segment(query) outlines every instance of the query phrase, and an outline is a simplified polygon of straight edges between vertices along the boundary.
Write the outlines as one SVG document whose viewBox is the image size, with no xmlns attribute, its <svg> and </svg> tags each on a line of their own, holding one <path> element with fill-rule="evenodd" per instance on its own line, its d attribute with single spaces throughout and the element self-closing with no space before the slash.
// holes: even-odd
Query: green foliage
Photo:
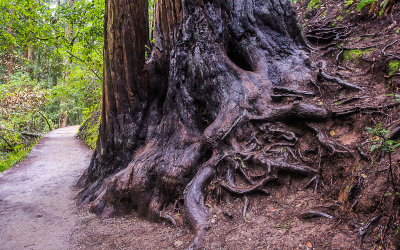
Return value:
<svg viewBox="0 0 400 250">
<path fill-rule="evenodd" d="M 394 101 L 400 102 L 400 94 L 387 94 L 387 96 L 389 96 L 394 97 Z"/>
<path fill-rule="evenodd" d="M 361 0 L 359 4 L 358 2 L 357 8 L 356 6 L 357 11 L 361 11 L 365 6 L 371 5 L 371 4 L 376 2 L 378 0 Z"/>
<path fill-rule="evenodd" d="M 84 123 L 80 126 L 79 130 L 78 137 L 84 140 L 85 144 L 86 144 L 93 149 L 95 148 L 98 137 L 100 122 L 101 117 L 100 116 L 100 111 L 95 111 L 95 112 L 87 114 L 87 118 Z"/>
<path fill-rule="evenodd" d="M 374 49 L 375 48 L 370 48 L 372 49 L 367 49 L 363 50 L 361 49 L 347 50 L 343 52 L 343 60 L 346 61 L 356 61 L 360 60 L 363 56 L 371 53 Z"/>
<path fill-rule="evenodd" d="M 310 1 L 307 6 L 307 10 L 310 11 L 315 8 L 318 8 L 323 4 L 319 1 L 321 0 L 310 0 Z"/>
<path fill-rule="evenodd" d="M 389 62 L 388 67 L 388 75 L 391 76 L 397 73 L 400 69 L 400 61 L 396 60 L 393 60 Z"/>
<path fill-rule="evenodd" d="M 30 152 L 33 146 L 36 142 L 37 141 L 33 141 L 29 146 L 24 146 L 23 144 L 19 145 L 14 148 L 15 151 L 9 152 L 0 151 L 0 172 L 1 172 L 7 169 L 16 164 L 25 158 Z"/>
<path fill-rule="evenodd" d="M 348 0 L 346 1 L 345 1 L 344 5 L 347 6 L 351 6 L 354 2 L 354 0 Z"/>
<path fill-rule="evenodd" d="M 49 130 L 49 126 L 43 106 L 46 105 L 48 93 L 40 84 L 30 80 L 28 76 L 19 74 L 14 76 L 8 84 L 0 85 L 0 171 L 5 170 L 25 157 L 30 151 L 37 139 L 43 133 Z"/>
<path fill-rule="evenodd" d="M 376 150 L 382 151 L 385 152 L 393 152 L 396 148 L 400 146 L 400 141 L 391 140 L 389 137 L 390 131 L 387 130 L 383 128 L 381 123 L 378 123 L 375 128 L 367 128 L 367 130 L 372 138 L 369 142 L 372 144 L 370 148 L 371 153 L 372 152 Z"/>
<path fill-rule="evenodd" d="M 101 97 L 101 92 L 103 61 L 103 34 L 104 0 L 77 0 L 73 1 L 35 0 L 0 0 L 0 68 L 0 145 L 1 171 L 22 159 L 27 154 L 37 138 L 51 129 L 56 128 L 61 114 L 68 114 L 70 124 L 79 124 L 87 114 L 99 109 Z M 98 130 L 98 126 L 92 129 Z"/>
</svg>

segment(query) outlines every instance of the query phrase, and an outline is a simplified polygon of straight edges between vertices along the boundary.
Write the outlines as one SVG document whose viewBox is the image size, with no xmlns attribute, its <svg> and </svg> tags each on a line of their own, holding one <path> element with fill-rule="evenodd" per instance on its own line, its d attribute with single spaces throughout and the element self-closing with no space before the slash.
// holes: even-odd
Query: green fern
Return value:
<svg viewBox="0 0 400 250">
<path fill-rule="evenodd" d="M 378 0 L 361 0 L 359 4 L 357 6 L 357 11 L 360 11 L 366 6 L 376 2 Z"/>
</svg>

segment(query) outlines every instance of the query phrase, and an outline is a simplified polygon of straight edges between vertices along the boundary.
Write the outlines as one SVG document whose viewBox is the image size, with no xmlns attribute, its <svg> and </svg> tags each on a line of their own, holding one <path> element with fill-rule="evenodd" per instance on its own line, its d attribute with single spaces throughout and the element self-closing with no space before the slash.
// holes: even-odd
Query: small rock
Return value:
<svg viewBox="0 0 400 250">
<path fill-rule="evenodd" d="M 216 221 L 213 217 L 211 220 L 212 225 L 213 224 L 217 222 Z"/>
<path fill-rule="evenodd" d="M 186 233 L 180 230 L 179 230 L 176 235 L 177 238 L 179 238 L 186 235 Z"/>
<path fill-rule="evenodd" d="M 251 215 L 248 213 L 246 213 L 246 216 L 245 216 L 247 220 L 251 220 Z"/>
<path fill-rule="evenodd" d="M 177 240 L 179 241 L 175 241 L 174 246 L 175 248 L 179 248 L 184 244 L 183 241 Z"/>
<path fill-rule="evenodd" d="M 114 222 L 114 219 L 112 218 L 108 218 L 110 219 L 104 219 L 102 222 L 106 224 L 109 224 Z"/>
</svg>

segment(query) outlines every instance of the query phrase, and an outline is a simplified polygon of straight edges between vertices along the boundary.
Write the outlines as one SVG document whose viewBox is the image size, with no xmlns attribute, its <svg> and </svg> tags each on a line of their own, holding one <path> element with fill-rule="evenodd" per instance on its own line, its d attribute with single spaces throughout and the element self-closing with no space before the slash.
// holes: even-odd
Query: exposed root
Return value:
<svg viewBox="0 0 400 250">
<path fill-rule="evenodd" d="M 320 144 L 323 148 L 327 149 L 330 154 L 335 154 L 335 153 L 347 155 L 352 155 L 352 153 L 349 149 L 344 146 L 333 141 L 328 139 L 327 136 L 316 128 L 312 126 L 308 125 L 308 127 L 312 129 L 317 135 L 317 138 Z"/>
<path fill-rule="evenodd" d="M 391 127 L 389 138 L 391 140 L 395 140 L 400 138 L 400 123 L 395 124 L 392 128 Z"/>
<path fill-rule="evenodd" d="M 380 112 L 385 109 L 392 108 L 397 106 L 400 105 L 400 103 L 393 103 L 382 106 L 375 107 L 373 106 L 359 107 L 355 107 L 350 109 L 338 111 L 333 111 L 332 113 L 332 117 L 335 118 L 339 118 L 345 116 L 347 116 L 360 113 L 375 112 Z"/>
<path fill-rule="evenodd" d="M 399 40 L 395 40 L 384 47 L 381 52 L 383 53 L 381 54 L 385 57 L 392 57 L 398 60 L 400 60 L 400 57 L 394 54 L 388 53 L 386 53 L 386 50 L 390 47 L 397 43 L 398 41 Z"/>
<path fill-rule="evenodd" d="M 360 97 L 355 97 L 340 99 L 334 102 L 334 105 L 341 105 L 348 104 L 352 102 L 357 101 L 361 99 L 367 98 L 369 96 L 364 96 Z"/>
<path fill-rule="evenodd" d="M 359 228 L 360 242 L 360 248 L 362 244 L 367 231 L 371 225 L 376 223 L 381 219 L 382 215 L 381 214 L 377 214 L 379 215 L 373 217 L 363 226 Z"/>
<path fill-rule="evenodd" d="M 311 85 L 312 85 L 317 88 L 319 95 L 322 95 L 321 89 L 319 85 L 313 80 L 310 80 Z"/>
<path fill-rule="evenodd" d="M 368 161 L 372 160 L 370 158 L 363 150 L 360 146 L 358 146 L 356 147 L 357 151 L 361 157 L 362 158 L 367 161 Z"/>
<path fill-rule="evenodd" d="M 245 181 L 249 183 L 250 185 L 254 185 L 255 184 L 253 180 L 251 179 L 240 165 L 239 164 L 237 169 L 242 176 L 244 177 Z"/>
<path fill-rule="evenodd" d="M 236 186 L 231 186 L 221 181 L 220 180 L 219 185 L 229 192 L 236 195 L 244 195 L 256 192 L 261 192 L 266 194 L 270 194 L 269 193 L 264 187 L 266 184 L 271 182 L 277 180 L 278 176 L 268 176 L 260 181 L 254 185 L 250 187 L 240 188 Z"/>
<path fill-rule="evenodd" d="M 289 141 L 294 141 L 295 144 L 298 141 L 298 137 L 293 132 L 284 130 L 276 129 L 268 129 L 268 131 L 276 135 L 277 134 L 278 134 L 278 138 L 276 139 L 283 139 Z"/>
<path fill-rule="evenodd" d="M 308 175 L 317 173 L 317 170 L 307 166 L 289 164 L 284 162 L 271 160 L 268 160 L 265 162 L 268 168 L 268 173 L 270 174 L 276 172 L 288 172 L 305 175 Z"/>
<path fill-rule="evenodd" d="M 170 223 L 175 227 L 177 227 L 177 224 L 175 220 L 171 215 L 167 214 L 160 213 L 159 215 L 160 219 L 166 221 Z"/>
<path fill-rule="evenodd" d="M 270 96 L 272 100 L 276 102 L 280 102 L 284 100 L 284 98 L 291 98 L 295 100 L 302 100 L 303 98 L 303 97 L 299 95 L 287 94 L 281 94 L 279 95 L 272 95 Z"/>
<path fill-rule="evenodd" d="M 290 94 L 298 96 L 308 96 L 312 97 L 315 96 L 315 93 L 307 91 L 304 91 L 287 88 L 281 87 L 275 87 L 271 90 L 274 92 L 278 94 Z"/>
<path fill-rule="evenodd" d="M 319 217 L 324 217 L 329 219 L 333 219 L 333 216 L 329 215 L 329 214 L 318 211 L 309 211 L 300 215 L 299 216 L 300 219 L 309 219 Z"/>
<path fill-rule="evenodd" d="M 209 227 L 208 222 L 208 212 L 204 204 L 204 199 L 203 190 L 211 179 L 215 176 L 215 169 L 214 164 L 215 156 L 208 161 L 203 166 L 197 173 L 195 177 L 192 180 L 187 186 L 187 192 L 184 198 L 184 206 L 185 212 L 189 222 L 196 231 L 196 235 L 191 246 L 187 249 L 197 249 L 201 247 L 204 236 Z"/>
<path fill-rule="evenodd" d="M 330 113 L 328 110 L 314 106 L 315 105 L 306 104 L 298 102 L 288 105 L 283 106 L 276 108 L 272 108 L 263 114 L 258 116 L 252 115 L 248 115 L 250 121 L 263 121 L 268 122 L 281 121 L 294 120 L 292 119 L 309 120 L 307 121 L 314 120 L 319 121 L 328 119 L 330 117 Z"/>
<path fill-rule="evenodd" d="M 318 191 L 319 186 L 322 186 L 326 191 L 326 188 L 324 183 L 322 180 L 322 165 L 321 167 L 322 162 L 321 147 L 319 147 L 319 155 L 318 170 L 318 174 L 316 175 L 307 183 L 306 188 L 310 186 L 313 183 L 315 183 L 314 189 L 314 193 Z"/>
<path fill-rule="evenodd" d="M 244 197 L 245 203 L 243 208 L 243 212 L 242 214 L 245 219 L 246 217 L 246 216 L 249 204 L 249 200 L 247 196 Z"/>
<path fill-rule="evenodd" d="M 307 183 L 306 188 L 307 188 L 313 184 L 311 183 L 315 183 L 314 189 L 314 193 L 318 191 L 319 186 L 322 186 L 325 190 L 326 188 L 324 182 L 323 183 L 322 178 L 319 174 L 315 176 Z"/>
<path fill-rule="evenodd" d="M 319 80 L 324 80 L 328 81 L 333 82 L 341 86 L 341 87 L 353 90 L 361 91 L 362 89 L 362 88 L 355 85 L 347 82 L 339 78 L 334 77 L 327 74 L 320 68 L 319 70 L 318 77 Z"/>
</svg>

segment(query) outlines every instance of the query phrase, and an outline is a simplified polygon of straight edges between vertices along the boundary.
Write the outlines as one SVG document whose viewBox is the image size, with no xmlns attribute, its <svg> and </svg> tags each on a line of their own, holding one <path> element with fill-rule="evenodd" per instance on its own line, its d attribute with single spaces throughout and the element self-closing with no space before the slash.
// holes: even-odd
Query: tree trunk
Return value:
<svg viewBox="0 0 400 250">
<path fill-rule="evenodd" d="M 187 220 L 196 230 L 197 234 L 193 247 L 200 246 L 202 237 L 207 227 L 207 211 L 204 205 L 203 190 L 214 177 L 225 179 L 227 184 L 220 185 L 230 192 L 246 193 L 259 190 L 265 192 L 264 185 L 275 179 L 278 171 L 287 171 L 299 174 L 317 174 L 316 170 L 295 160 L 286 161 L 271 148 L 285 144 L 289 147 L 300 148 L 298 135 L 290 122 L 321 121 L 328 119 L 332 113 L 324 109 L 312 105 L 309 65 L 309 61 L 302 49 L 305 45 L 295 14 L 288 0 L 220 0 L 216 1 L 196 0 L 158 0 L 154 14 L 155 25 L 154 36 L 155 42 L 150 59 L 145 63 L 145 46 L 148 42 L 147 0 L 128 1 L 124 0 L 107 0 L 105 15 L 103 106 L 98 143 L 90 165 L 83 178 L 86 187 L 81 194 L 82 204 L 90 204 L 93 211 L 105 217 L 128 213 L 134 210 L 145 217 L 156 220 L 162 218 L 166 207 L 177 200 L 183 200 Z M 227 173 L 231 166 L 240 169 L 239 163 L 264 168 L 268 178 L 248 189 L 239 191 Z M 304 103 L 296 100 L 305 99 Z"/>
<path fill-rule="evenodd" d="M 14 46 L 11 45 L 8 49 L 7 52 L 7 58 L 6 69 L 6 73 L 8 81 L 10 81 L 11 76 L 14 74 Z M 11 35 L 12 34 L 12 30 L 9 26 L 8 31 Z"/>
</svg>

